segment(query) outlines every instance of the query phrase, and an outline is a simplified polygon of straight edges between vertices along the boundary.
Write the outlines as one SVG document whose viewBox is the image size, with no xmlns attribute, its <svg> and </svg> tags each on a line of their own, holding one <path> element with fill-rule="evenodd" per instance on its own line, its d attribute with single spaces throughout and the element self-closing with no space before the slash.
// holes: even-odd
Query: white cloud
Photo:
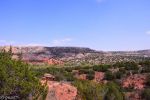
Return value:
<svg viewBox="0 0 150 100">
<path fill-rule="evenodd" d="M 45 46 L 47 45 L 43 44 L 38 43 L 40 44 L 36 43 L 28 43 L 30 44 L 20 45 L 21 46 Z"/>
<path fill-rule="evenodd" d="M 17 46 L 67 46 L 71 44 L 69 43 L 73 40 L 70 38 L 66 38 L 62 39 L 56 39 L 48 43 L 35 43 L 33 42 L 25 44 L 26 43 L 17 43 L 13 41 L 1 40 L 0 41 L 0 46 L 10 46 L 8 45 Z M 49 45 L 49 43 L 50 43 L 50 44 Z"/>
<path fill-rule="evenodd" d="M 10 45 L 14 45 L 16 43 L 13 41 L 1 40 L 0 41 L 0 46 Z"/>
<path fill-rule="evenodd" d="M 147 31 L 146 34 L 150 35 L 150 31 Z"/>
<path fill-rule="evenodd" d="M 56 39 L 52 41 L 52 46 L 62 46 L 66 45 L 73 40 L 70 38 L 65 38 L 63 39 L 58 39 L 60 40 Z"/>
<path fill-rule="evenodd" d="M 49 45 L 49 43 L 30 43 L 23 46 L 64 46 L 69 45 L 69 43 L 73 40 L 70 38 L 65 38 L 63 39 L 56 39 L 51 41 Z"/>
</svg>

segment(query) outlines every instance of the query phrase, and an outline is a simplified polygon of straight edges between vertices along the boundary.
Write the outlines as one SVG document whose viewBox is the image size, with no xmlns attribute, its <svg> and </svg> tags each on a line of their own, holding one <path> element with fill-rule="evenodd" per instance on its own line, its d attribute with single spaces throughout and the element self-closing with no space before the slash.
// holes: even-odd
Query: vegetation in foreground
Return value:
<svg viewBox="0 0 150 100">
<path fill-rule="evenodd" d="M 149 76 L 150 70 L 150 61 L 145 61 L 137 63 L 135 62 L 118 62 L 114 64 L 110 65 L 90 65 L 74 67 L 66 67 L 50 66 L 46 67 L 38 66 L 39 67 L 29 65 L 24 63 L 20 60 L 16 61 L 11 58 L 12 55 L 11 50 L 8 52 L 2 51 L 0 54 L 0 95 L 3 96 L 15 96 L 19 98 L 20 99 L 25 100 L 31 97 L 36 100 L 39 98 L 44 100 L 46 96 L 47 92 L 47 90 L 46 86 L 42 86 L 39 80 L 45 73 L 49 73 L 55 76 L 55 81 L 64 81 L 72 83 L 78 90 L 78 94 L 77 99 L 86 100 L 127 100 L 125 94 L 129 92 L 134 92 L 138 91 L 132 86 L 128 88 L 123 88 L 120 81 L 124 78 L 135 74 L 142 74 L 147 75 L 147 78 L 145 83 L 145 87 L 141 90 L 139 92 L 140 95 L 142 100 L 149 100 L 150 98 L 150 80 Z M 102 82 L 95 82 L 93 81 L 95 72 L 101 72 L 105 73 L 105 76 Z M 80 74 L 86 74 L 86 80 L 81 80 L 74 77 L 74 75 L 73 71 L 77 70 Z M 108 81 L 106 82 L 108 83 L 103 83 L 104 80 Z"/>
<path fill-rule="evenodd" d="M 14 100 L 18 99 L 21 100 L 26 100 L 30 98 L 34 99 L 32 100 L 38 100 L 36 99 L 40 98 L 44 100 L 46 96 L 47 92 L 47 90 L 46 86 L 42 86 L 38 78 L 36 77 L 34 72 L 29 68 L 27 64 L 25 64 L 19 60 L 20 61 L 13 60 L 11 57 L 12 54 L 10 50 L 9 52 L 2 51 L 0 54 L 0 96 L 3 96 L 5 100 L 5 97 L 9 97 L 14 99 Z"/>
<path fill-rule="evenodd" d="M 34 70 L 37 74 L 38 77 L 42 76 L 45 73 L 49 73 L 55 76 L 56 76 L 56 81 L 65 81 L 70 82 L 75 86 L 77 87 L 78 91 L 78 97 L 84 100 L 128 100 L 129 97 L 128 93 L 133 95 L 133 99 L 134 97 L 135 99 L 134 95 L 138 94 L 140 96 L 140 100 L 149 100 L 150 94 L 149 95 L 150 79 L 150 69 L 149 71 L 150 65 L 150 61 L 142 61 L 142 62 L 135 63 L 137 62 L 118 62 L 114 64 L 110 65 L 89 65 L 84 65 L 73 67 L 57 67 L 53 66 L 45 68 L 35 68 Z M 135 75 L 142 75 L 147 78 L 146 79 L 145 83 L 143 85 L 145 86 L 141 89 L 135 89 L 135 84 L 130 84 L 130 86 L 128 87 L 123 87 L 122 85 L 122 81 L 127 78 L 130 77 L 134 76 Z M 97 82 L 99 83 L 93 81 L 95 72 L 100 72 L 105 73 L 104 79 L 100 82 Z M 78 71 L 79 75 L 86 74 L 86 80 L 78 79 L 75 76 L 74 78 L 75 74 L 74 71 Z M 102 82 L 104 81 L 107 81 L 107 83 Z M 33 68 L 37 66 L 32 66 Z"/>
</svg>

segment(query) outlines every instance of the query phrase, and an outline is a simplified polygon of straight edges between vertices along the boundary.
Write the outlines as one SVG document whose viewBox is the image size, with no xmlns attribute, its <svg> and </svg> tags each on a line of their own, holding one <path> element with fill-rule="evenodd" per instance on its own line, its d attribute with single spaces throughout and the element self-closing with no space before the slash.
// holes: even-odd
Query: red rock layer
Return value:
<svg viewBox="0 0 150 100">
<path fill-rule="evenodd" d="M 144 88 L 145 86 L 146 76 L 144 75 L 136 74 L 131 76 L 130 76 L 123 80 L 122 84 L 124 88 L 131 88 L 129 87 L 140 90 Z"/>
</svg>

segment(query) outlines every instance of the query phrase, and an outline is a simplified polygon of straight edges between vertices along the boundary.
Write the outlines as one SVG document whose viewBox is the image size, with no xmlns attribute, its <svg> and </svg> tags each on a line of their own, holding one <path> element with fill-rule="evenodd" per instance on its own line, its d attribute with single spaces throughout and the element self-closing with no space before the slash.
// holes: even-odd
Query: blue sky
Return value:
<svg viewBox="0 0 150 100">
<path fill-rule="evenodd" d="M 150 49 L 150 0 L 0 0 L 0 45 L 17 45 L 21 46 L 25 45 L 34 46 L 38 45 L 43 46 L 70 46 L 89 47 L 93 49 L 110 51 L 111 50 L 131 50 Z"/>
</svg>

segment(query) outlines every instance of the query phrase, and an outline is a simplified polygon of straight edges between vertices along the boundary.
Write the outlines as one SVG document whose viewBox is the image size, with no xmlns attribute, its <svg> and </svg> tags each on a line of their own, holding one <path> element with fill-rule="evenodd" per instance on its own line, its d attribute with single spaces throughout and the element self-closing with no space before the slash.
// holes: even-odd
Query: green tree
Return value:
<svg viewBox="0 0 150 100">
<path fill-rule="evenodd" d="M 29 98 L 29 94 L 31 96 L 32 94 L 33 99 L 36 99 L 40 97 L 44 99 L 45 98 L 47 93 L 47 89 L 46 86 L 42 85 L 41 84 L 38 78 L 36 78 L 35 74 L 33 72 L 28 66 L 29 65 L 25 64 L 19 60 L 19 61 L 14 60 L 11 58 L 12 54 L 11 51 L 7 52 L 4 50 L 3 49 L 0 53 L 0 95 L 7 96 L 18 96 L 19 98 L 20 99 L 25 100 Z"/>
<path fill-rule="evenodd" d="M 121 79 L 123 75 L 123 72 L 119 71 L 118 70 L 115 74 L 115 78 L 117 79 Z"/>
<path fill-rule="evenodd" d="M 87 74 L 86 78 L 89 80 L 93 80 L 94 78 L 94 74 Z"/>
<path fill-rule="evenodd" d="M 115 76 L 111 71 L 107 71 L 105 74 L 105 79 L 108 80 L 112 80 L 116 77 Z"/>
<path fill-rule="evenodd" d="M 125 69 L 128 70 L 138 70 L 139 68 L 138 69 L 138 64 L 134 62 L 125 62 Z"/>
<path fill-rule="evenodd" d="M 90 81 L 76 80 L 73 84 L 77 87 L 78 91 L 78 95 L 80 95 L 81 99 L 84 100 L 103 100 L 103 97 L 106 91 L 105 85 L 95 83 Z"/>
<path fill-rule="evenodd" d="M 105 72 L 109 69 L 107 68 L 110 68 L 110 65 L 94 65 L 93 68 L 94 71 Z"/>
<path fill-rule="evenodd" d="M 150 71 L 150 61 L 148 60 L 138 63 L 142 66 L 142 73 L 149 73 Z"/>
<path fill-rule="evenodd" d="M 124 100 L 124 95 L 121 90 L 119 86 L 113 82 L 109 82 L 107 85 L 107 90 L 108 88 L 107 92 L 104 97 L 104 100 Z"/>
</svg>

